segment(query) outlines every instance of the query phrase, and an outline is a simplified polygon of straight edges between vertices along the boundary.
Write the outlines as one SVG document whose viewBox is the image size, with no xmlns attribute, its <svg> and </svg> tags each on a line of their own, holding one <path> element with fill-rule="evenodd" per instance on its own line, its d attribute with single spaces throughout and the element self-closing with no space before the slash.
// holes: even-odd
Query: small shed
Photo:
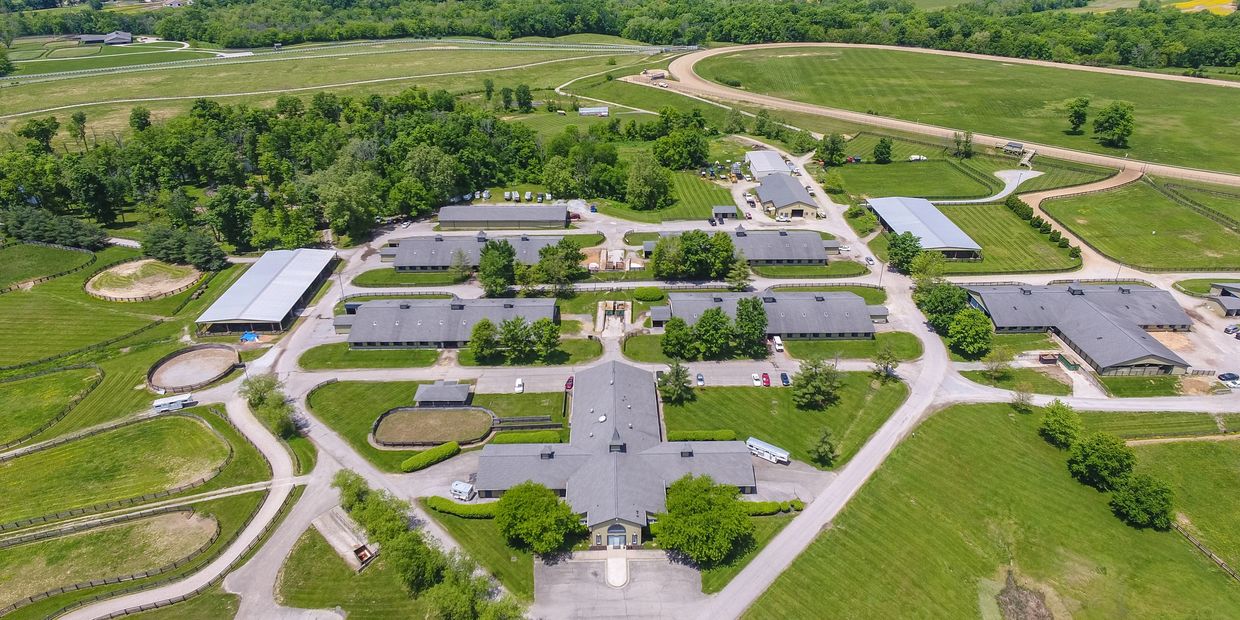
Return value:
<svg viewBox="0 0 1240 620">
<path fill-rule="evenodd" d="M 441 407 L 462 406 L 469 403 L 471 396 L 470 385 L 453 381 L 437 380 L 433 383 L 419 385 L 415 393 L 414 400 L 417 407 Z"/>
<path fill-rule="evenodd" d="M 738 211 L 736 205 L 720 205 L 712 207 L 712 216 L 716 219 L 721 220 L 730 218 L 734 219 L 738 218 Z"/>
<path fill-rule="evenodd" d="M 609 117 L 609 107 L 605 106 L 595 106 L 593 107 L 583 107 L 578 110 L 580 116 Z"/>
<path fill-rule="evenodd" d="M 339 505 L 312 520 L 312 524 L 319 532 L 337 554 L 355 571 L 360 572 L 378 553 L 378 547 L 371 544 L 364 531 Z"/>
<path fill-rule="evenodd" d="M 1007 142 L 1002 148 L 1005 154 L 1012 155 L 1019 155 L 1023 153 L 1024 149 L 1023 143 L 1015 142 Z"/>
</svg>

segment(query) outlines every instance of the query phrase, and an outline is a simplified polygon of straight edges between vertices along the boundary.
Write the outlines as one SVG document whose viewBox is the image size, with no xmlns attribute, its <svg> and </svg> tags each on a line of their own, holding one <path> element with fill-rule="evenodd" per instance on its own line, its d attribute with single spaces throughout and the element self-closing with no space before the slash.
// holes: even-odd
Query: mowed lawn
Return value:
<svg viewBox="0 0 1240 620">
<path fill-rule="evenodd" d="M 1136 439 L 1162 437 L 1175 437 L 1216 434 L 1220 432 L 1214 417 L 1207 413 L 1161 412 L 1079 412 L 1087 432 L 1104 431 L 1124 439 Z"/>
<path fill-rule="evenodd" d="M 484 570 L 498 580 L 511 594 L 524 601 L 532 601 L 534 596 L 534 580 L 533 557 L 531 553 L 508 546 L 493 519 L 469 519 L 443 513 L 427 508 L 426 512 L 458 542 L 466 553 L 482 566 Z"/>
<path fill-rule="evenodd" d="M 601 214 L 639 222 L 654 223 L 671 220 L 708 220 L 712 215 L 714 206 L 736 205 L 730 191 L 718 183 L 700 178 L 695 171 L 676 171 L 671 174 L 673 203 L 666 208 L 655 210 L 636 210 L 625 204 L 612 201 L 598 201 L 598 209 Z"/>
<path fill-rule="evenodd" d="M 341 608 L 352 619 L 416 618 L 425 616 L 429 610 L 425 604 L 410 597 L 402 584 L 400 575 L 382 553 L 364 571 L 357 573 L 347 566 L 315 528 L 309 528 L 298 540 L 284 563 L 275 587 L 276 600 L 282 605 L 306 609 Z"/>
<path fill-rule="evenodd" d="M 1044 202 L 1042 208 L 1068 228 L 1111 258 L 1140 267 L 1160 269 L 1182 268 L 1227 269 L 1240 269 L 1240 232 L 1228 228 L 1164 196 L 1148 183 L 1138 182 L 1111 191 Z"/>
<path fill-rule="evenodd" d="M 1050 446 L 1037 435 L 1038 414 L 1020 415 L 1004 404 L 953 407 L 935 414 L 904 440 L 837 518 L 748 611 L 746 618 L 893 618 L 909 616 L 947 618 L 1001 618 L 994 598 L 1011 568 L 1022 586 L 1033 582 L 1056 617 L 1082 618 L 1229 617 L 1240 615 L 1240 587 L 1176 533 L 1132 529 L 1110 513 L 1107 496 L 1073 480 L 1066 470 L 1066 454 Z"/>
<path fill-rule="evenodd" d="M 0 522 L 8 522 L 156 492 L 192 482 L 208 474 L 228 456 L 228 446 L 199 421 L 183 417 L 167 417 L 134 424 L 0 463 L 0 496 L 6 499 L 0 506 Z"/>
<path fill-rule="evenodd" d="M 43 246 L 24 244 L 13 244 L 0 248 L 0 288 L 39 277 L 62 272 L 84 264 L 90 260 L 92 254 Z"/>
<path fill-rule="evenodd" d="M 0 606 L 55 588 L 89 580 L 124 576 L 160 567 L 188 556 L 210 539 L 216 528 L 215 520 L 190 513 L 175 512 L 90 530 L 79 533 L 0 550 L 0 577 L 6 585 L 0 592 Z"/>
<path fill-rule="evenodd" d="M 440 351 L 433 349 L 368 350 L 351 350 L 347 342 L 318 345 L 309 349 L 299 358 L 298 363 L 305 370 L 316 370 L 360 368 L 407 368 L 431 366 L 439 359 Z"/>
<path fill-rule="evenodd" d="M 845 190 L 858 197 L 899 196 L 909 196 L 929 198 L 978 198 L 991 195 L 993 188 L 963 173 L 949 161 L 939 159 L 919 162 L 897 161 L 884 165 L 874 164 L 846 165 L 842 168 Z"/>
<path fill-rule="evenodd" d="M 69 370 L 8 382 L 0 383 L 0 445 L 25 437 L 56 417 L 69 403 L 76 396 L 83 394 L 92 387 L 99 375 L 98 371 L 89 368 Z"/>
<path fill-rule="evenodd" d="M 923 350 L 921 342 L 914 334 L 907 332 L 878 332 L 873 339 L 843 340 L 786 340 L 784 344 L 787 352 L 792 358 L 805 359 L 814 357 L 831 360 L 837 357 L 844 359 L 868 359 L 888 345 L 900 360 L 911 360 L 921 357 Z"/>
<path fill-rule="evenodd" d="M 1240 512 L 1237 505 L 1236 490 L 1240 484 L 1240 441 L 1196 441 L 1187 442 L 1135 445 L 1138 458 L 1137 470 L 1150 473 L 1169 483 L 1176 495 L 1176 510 L 1187 518 L 1186 527 L 1206 545 L 1233 567 L 1240 563 Z"/>
<path fill-rule="evenodd" d="M 982 370 L 965 371 L 961 372 L 964 377 L 974 382 L 1008 390 L 1015 390 L 1023 386 L 1027 387 L 1029 392 L 1035 394 L 1060 395 L 1071 395 L 1073 386 L 1050 374 L 1031 368 L 1017 367 L 1013 368 L 993 378 L 988 371 Z"/>
<path fill-rule="evenodd" d="M 1114 155 L 1235 172 L 1240 170 L 1240 153 L 1229 147 L 1229 136 L 1240 135 L 1240 118 L 1205 114 L 1200 111 L 1233 109 L 1240 105 L 1240 90 L 1203 84 L 1190 84 L 1134 76 L 1108 75 L 1062 68 L 1029 66 L 995 60 L 968 59 L 892 50 L 807 48 L 799 49 L 771 49 L 724 54 L 701 61 L 696 68 L 702 76 L 715 80 L 739 80 L 744 90 L 880 115 Z M 1081 135 L 1067 135 L 1066 104 L 1078 95 L 1091 98 L 1094 113 L 1114 100 L 1133 102 L 1136 110 L 1136 126 L 1127 149 L 1104 148 L 1088 131 Z M 1013 87 L 1036 84 L 1036 89 Z M 980 150 L 991 146 L 978 144 Z"/>
<path fill-rule="evenodd" d="M 843 372 L 844 385 L 838 401 L 823 411 L 802 410 L 793 405 L 791 388 L 721 387 L 698 388 L 694 390 L 696 398 L 682 405 L 664 405 L 664 415 L 668 430 L 703 430 L 734 429 L 741 440 L 753 436 L 789 451 L 795 459 L 809 462 L 808 450 L 823 426 L 831 429 L 839 451 L 836 467 L 843 466 L 908 396 L 908 387 L 902 382 L 878 383 L 869 372 Z"/>
<path fill-rule="evenodd" d="M 947 263 L 947 272 L 954 274 L 981 273 L 998 273 L 1052 270 L 1065 270 L 1079 267 L 1082 261 L 1068 257 L 1068 249 L 1059 247 L 1042 234 L 1002 205 L 957 205 L 941 207 L 941 211 L 982 247 L 983 260 L 978 262 L 951 261 Z"/>
<path fill-rule="evenodd" d="M 1240 189 L 1228 186 L 1205 185 L 1173 183 L 1165 183 L 1167 189 L 1207 208 L 1234 219 L 1240 220 Z"/>
<path fill-rule="evenodd" d="M 390 409 L 414 405 L 413 397 L 418 385 L 425 382 L 411 381 L 381 382 L 342 381 L 320 386 L 308 394 L 307 403 L 312 413 L 339 434 L 358 452 L 384 471 L 397 472 L 402 461 L 416 452 L 412 450 L 380 450 L 370 445 L 368 438 L 372 425 L 379 415 Z"/>
<path fill-rule="evenodd" d="M 1202 278 L 1196 279 L 1181 280 L 1175 283 L 1176 287 L 1191 295 L 1202 296 L 1208 296 L 1212 283 L 1240 283 L 1240 279 L 1230 278 Z"/>
</svg>

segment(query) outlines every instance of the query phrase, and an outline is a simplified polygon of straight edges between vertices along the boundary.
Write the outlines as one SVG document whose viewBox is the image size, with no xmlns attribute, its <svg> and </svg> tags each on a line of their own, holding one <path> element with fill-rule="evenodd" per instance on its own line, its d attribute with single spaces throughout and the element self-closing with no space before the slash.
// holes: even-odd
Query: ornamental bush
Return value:
<svg viewBox="0 0 1240 620">
<path fill-rule="evenodd" d="M 1060 238 L 1058 242 L 1058 247 L 1063 248 L 1067 248 L 1071 245 L 1067 238 Z M 1079 254 L 1079 250 L 1077 250 L 1078 256 Z"/>
<path fill-rule="evenodd" d="M 456 442 L 449 442 L 415 454 L 401 463 L 401 470 L 407 473 L 424 469 L 454 456 L 460 452 L 460 445 Z"/>
<path fill-rule="evenodd" d="M 772 501 L 761 501 L 753 502 L 745 501 L 740 503 L 748 516 L 765 516 L 777 514 L 784 511 L 784 507 L 780 502 Z"/>
<path fill-rule="evenodd" d="M 737 440 L 737 435 L 735 431 L 731 429 L 718 429 L 714 430 L 668 431 L 668 442 L 681 441 L 732 441 Z"/>
<path fill-rule="evenodd" d="M 665 296 L 664 292 L 660 289 L 656 287 L 639 287 L 634 290 L 633 295 L 636 300 L 644 302 L 650 302 L 663 300 Z"/>
<path fill-rule="evenodd" d="M 1079 247 L 1072 246 L 1069 250 L 1068 256 L 1071 258 L 1079 258 L 1081 255 L 1081 251 Z"/>
<path fill-rule="evenodd" d="M 490 443 L 495 444 L 516 444 L 539 443 L 561 443 L 562 439 L 560 431 L 556 430 L 537 430 L 533 431 L 511 431 L 499 432 L 491 439 Z"/>
<path fill-rule="evenodd" d="M 495 517 L 496 503 L 462 504 L 441 496 L 431 496 L 424 499 L 425 505 L 429 508 L 438 512 L 468 519 L 490 519 Z"/>
<path fill-rule="evenodd" d="M 1061 233 L 1058 231 L 1053 231 L 1050 233 L 1049 240 L 1052 242 L 1059 242 L 1062 237 Z"/>
</svg>

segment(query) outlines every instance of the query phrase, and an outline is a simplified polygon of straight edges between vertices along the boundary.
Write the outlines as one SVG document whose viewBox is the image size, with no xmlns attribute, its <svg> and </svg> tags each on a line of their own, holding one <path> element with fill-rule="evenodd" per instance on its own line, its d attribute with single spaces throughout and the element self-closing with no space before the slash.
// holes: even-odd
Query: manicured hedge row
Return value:
<svg viewBox="0 0 1240 620">
<path fill-rule="evenodd" d="M 506 431 L 497 433 L 492 439 L 490 443 L 498 444 L 554 443 L 561 443 L 562 439 L 561 432 L 557 430 L 538 430 L 536 431 Z"/>
<path fill-rule="evenodd" d="M 490 519 L 495 517 L 496 503 L 462 504 L 440 496 L 432 496 L 424 499 L 425 506 L 438 512 L 468 519 Z"/>
<path fill-rule="evenodd" d="M 406 473 L 420 470 L 433 465 L 454 456 L 460 452 L 460 447 L 458 443 L 454 442 L 449 442 L 413 455 L 401 463 L 401 470 Z"/>
<path fill-rule="evenodd" d="M 752 502 L 742 502 L 742 505 L 749 516 L 764 516 L 777 514 L 783 512 L 791 512 L 803 510 L 804 504 L 802 500 L 796 499 L 783 502 L 768 501 Z"/>
<path fill-rule="evenodd" d="M 669 431 L 668 432 L 668 441 L 730 441 L 737 440 L 737 435 L 735 431 L 730 429 L 718 429 L 714 430 Z"/>
<path fill-rule="evenodd" d="M 639 301 L 648 302 L 659 301 L 665 298 L 664 291 L 656 287 L 639 287 L 634 290 L 634 298 Z"/>
</svg>

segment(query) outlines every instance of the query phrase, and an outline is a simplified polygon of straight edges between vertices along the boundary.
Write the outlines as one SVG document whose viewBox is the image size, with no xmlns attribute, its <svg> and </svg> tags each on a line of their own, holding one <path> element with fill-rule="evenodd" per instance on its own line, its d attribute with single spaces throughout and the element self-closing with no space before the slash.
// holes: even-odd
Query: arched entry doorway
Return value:
<svg viewBox="0 0 1240 620">
<path fill-rule="evenodd" d="M 626 543 L 626 537 L 627 533 L 625 527 L 620 524 L 612 524 L 607 531 L 607 541 L 608 546 L 624 546 Z"/>
</svg>

